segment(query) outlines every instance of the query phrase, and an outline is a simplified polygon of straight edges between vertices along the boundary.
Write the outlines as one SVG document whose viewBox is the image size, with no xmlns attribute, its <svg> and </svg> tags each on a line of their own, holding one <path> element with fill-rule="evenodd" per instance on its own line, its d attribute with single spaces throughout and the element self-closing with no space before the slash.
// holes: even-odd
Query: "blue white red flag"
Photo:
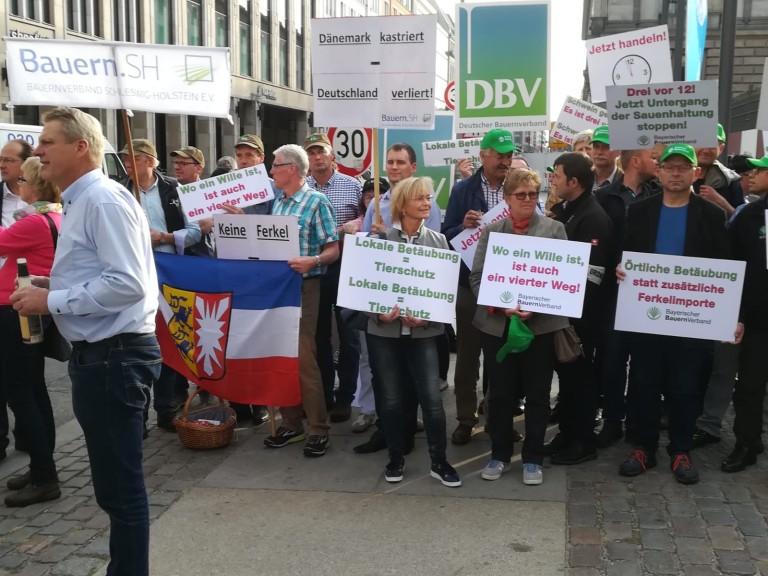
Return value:
<svg viewBox="0 0 768 576">
<path fill-rule="evenodd" d="M 157 332 L 164 363 L 215 395 L 234 402 L 272 406 L 293 406 L 301 403 L 298 373 L 298 340 L 301 303 L 301 277 L 284 262 L 212 259 L 154 253 L 160 290 Z"/>
</svg>

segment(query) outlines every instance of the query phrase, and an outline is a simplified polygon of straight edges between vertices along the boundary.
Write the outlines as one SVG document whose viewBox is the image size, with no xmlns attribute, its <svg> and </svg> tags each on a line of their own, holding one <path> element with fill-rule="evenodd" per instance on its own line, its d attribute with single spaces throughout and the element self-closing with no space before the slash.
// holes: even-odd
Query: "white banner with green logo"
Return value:
<svg viewBox="0 0 768 576">
<path fill-rule="evenodd" d="M 519 305 L 521 310 L 577 318 L 581 317 L 588 272 L 591 247 L 589 243 L 492 232 L 489 237 L 478 298 L 478 304 L 501 308 L 514 308 Z"/>
<path fill-rule="evenodd" d="M 629 252 L 624 252 L 621 265 L 627 276 L 619 285 L 615 330 L 695 338 L 720 341 L 733 341 L 738 318 L 746 262 Z"/>
<path fill-rule="evenodd" d="M 91 107 L 105 109 L 126 109 L 159 113 L 227 117 L 230 109 L 231 81 L 229 48 L 63 40 L 17 39 L 4 38 L 11 105 L 18 105 Z"/>
<path fill-rule="evenodd" d="M 494 128 L 503 128 L 511 131 L 548 129 L 548 102 L 550 6 L 548 0 L 508 3 L 488 3 L 456 4 L 456 18 L 458 38 L 458 57 L 456 61 L 456 132 L 486 132 Z"/>
</svg>

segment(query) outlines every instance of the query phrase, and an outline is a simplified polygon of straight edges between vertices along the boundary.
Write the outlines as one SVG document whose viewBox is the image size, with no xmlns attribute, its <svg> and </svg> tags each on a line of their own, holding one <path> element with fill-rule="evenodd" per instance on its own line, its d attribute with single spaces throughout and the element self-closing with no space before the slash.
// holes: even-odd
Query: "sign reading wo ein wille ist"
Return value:
<svg viewBox="0 0 768 576">
<path fill-rule="evenodd" d="M 492 232 L 489 237 L 478 300 L 478 304 L 502 308 L 514 308 L 519 304 L 521 310 L 577 318 L 581 317 L 588 272 L 591 247 L 589 243 Z"/>
<path fill-rule="evenodd" d="M 626 278 L 619 285 L 615 329 L 626 331 L 732 342 L 737 323 L 746 262 L 629 252 L 624 252 L 621 266 L 626 273 Z"/>
<path fill-rule="evenodd" d="M 400 308 L 402 317 L 407 313 L 418 319 L 448 323 L 455 319 L 455 302 L 460 264 L 459 255 L 450 250 L 397 242 L 362 236 L 352 236 L 345 239 L 340 275 L 337 304 L 343 307 L 378 314 L 387 314 L 396 305 Z"/>
<path fill-rule="evenodd" d="M 251 205 L 263 203 L 274 198 L 274 193 L 264 165 L 254 166 L 237 170 L 211 178 L 179 186 L 179 196 L 185 216 L 191 222 L 210 217 L 215 214 L 224 213 L 223 202 L 242 208 Z"/>
</svg>

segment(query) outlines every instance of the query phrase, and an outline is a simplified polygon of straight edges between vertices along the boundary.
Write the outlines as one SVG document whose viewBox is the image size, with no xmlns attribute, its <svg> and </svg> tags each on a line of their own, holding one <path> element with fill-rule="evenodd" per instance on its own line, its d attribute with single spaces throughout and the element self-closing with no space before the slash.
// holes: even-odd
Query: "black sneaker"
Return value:
<svg viewBox="0 0 768 576">
<path fill-rule="evenodd" d="M 6 496 L 4 500 L 6 506 L 11 507 L 24 507 L 33 504 L 57 499 L 61 496 L 61 492 L 58 481 L 54 481 L 42 484 L 29 484 L 20 490 L 14 492 Z"/>
<path fill-rule="evenodd" d="M 385 471 L 385 479 L 387 482 L 394 483 L 399 482 L 403 480 L 404 468 L 404 460 L 401 459 L 396 461 L 392 459 L 387 465 Z"/>
<path fill-rule="evenodd" d="M 670 467 L 676 480 L 681 483 L 687 485 L 697 483 L 699 480 L 699 475 L 692 462 L 688 454 L 684 453 L 673 455 L 670 463 Z"/>
<path fill-rule="evenodd" d="M 700 448 L 707 445 L 719 443 L 721 440 L 721 438 L 701 429 L 697 429 L 694 434 L 693 439 L 693 448 Z"/>
<path fill-rule="evenodd" d="M 441 481 L 443 485 L 451 487 L 457 487 L 461 486 L 461 481 L 457 472 L 450 464 L 445 461 L 440 462 L 434 462 L 431 467 L 431 476 Z"/>
<path fill-rule="evenodd" d="M 565 449 L 569 442 L 567 437 L 562 432 L 558 432 L 552 439 L 550 442 L 544 444 L 543 449 L 543 453 L 550 456 L 553 454 Z"/>
<path fill-rule="evenodd" d="M 628 477 L 633 477 L 644 473 L 647 469 L 655 467 L 657 463 L 655 453 L 648 452 L 641 448 L 635 448 L 632 452 L 619 467 L 619 474 Z"/>
<path fill-rule="evenodd" d="M 600 432 L 596 435 L 595 442 L 598 448 L 608 448 L 623 437 L 622 427 L 621 423 L 611 422 L 604 421 Z"/>
<path fill-rule="evenodd" d="M 328 436 L 310 435 L 307 439 L 307 441 L 303 450 L 304 455 L 308 457 L 320 457 L 325 455 L 329 440 Z"/>
<path fill-rule="evenodd" d="M 305 436 L 302 431 L 295 431 L 282 426 L 277 429 L 275 436 L 269 436 L 264 439 L 264 446 L 271 448 L 281 448 L 291 443 L 299 442 L 304 440 Z"/>
</svg>

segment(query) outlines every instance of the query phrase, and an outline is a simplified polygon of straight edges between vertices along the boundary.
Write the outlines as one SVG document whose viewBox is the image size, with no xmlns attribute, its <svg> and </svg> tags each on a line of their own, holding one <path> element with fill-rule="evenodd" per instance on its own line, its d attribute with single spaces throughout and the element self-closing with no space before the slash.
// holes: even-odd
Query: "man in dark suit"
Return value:
<svg viewBox="0 0 768 576">
<path fill-rule="evenodd" d="M 656 451 L 658 447 L 662 385 L 670 410 L 668 452 L 671 458 L 670 467 L 677 481 L 686 484 L 698 483 L 699 475 L 690 458 L 698 409 L 699 382 L 712 354 L 713 342 L 692 338 L 633 333 L 631 337 L 630 354 L 632 359 L 627 399 L 628 435 L 636 446 L 620 467 L 618 472 L 624 476 L 635 476 L 656 465 Z M 725 212 L 714 204 L 692 193 L 691 186 L 699 175 L 695 150 L 687 144 L 674 144 L 667 146 L 660 158 L 659 178 L 663 189 L 662 193 L 629 206 L 623 250 L 659 254 L 705 258 L 729 258 L 729 248 Z M 623 280 L 625 274 L 619 266 L 616 271 L 619 281 Z"/>
</svg>

